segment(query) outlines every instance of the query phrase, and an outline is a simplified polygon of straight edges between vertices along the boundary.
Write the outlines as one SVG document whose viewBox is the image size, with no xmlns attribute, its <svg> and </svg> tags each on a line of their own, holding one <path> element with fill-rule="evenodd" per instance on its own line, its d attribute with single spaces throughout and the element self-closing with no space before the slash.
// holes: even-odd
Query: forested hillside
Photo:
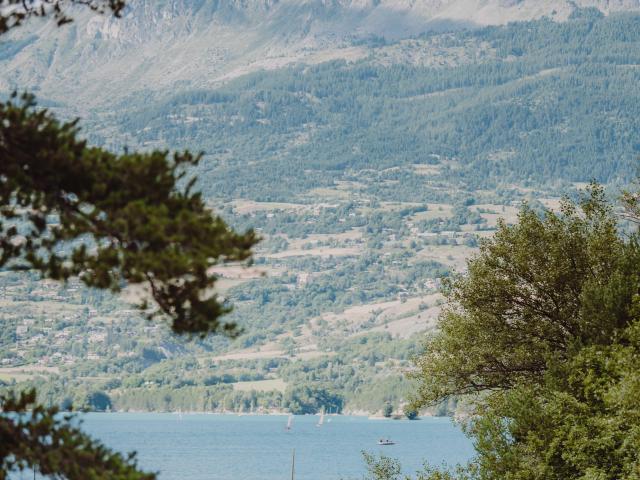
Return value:
<svg viewBox="0 0 640 480">
<path fill-rule="evenodd" d="M 218 290 L 236 308 L 230 317 L 245 329 L 238 339 L 177 340 L 166 327 L 149 325 L 126 303 L 136 292 L 117 298 L 72 284 L 63 287 L 42 282 L 32 275 L 0 272 L 0 382 L 36 384 L 44 401 L 105 408 L 140 410 L 272 411 L 281 409 L 312 413 L 323 406 L 332 411 L 380 411 L 387 402 L 400 413 L 411 385 L 404 376 L 427 331 L 432 329 L 443 299 L 438 290 L 442 278 L 461 271 L 481 238 L 494 234 L 499 217 L 512 224 L 523 200 L 537 212 L 558 206 L 558 198 L 594 178 L 614 189 L 632 179 L 637 169 L 640 91 L 640 15 L 629 13 L 608 15 L 589 9 L 575 11 L 565 23 L 547 19 L 464 31 L 430 33 L 398 41 L 381 38 L 354 39 L 348 47 L 361 52 L 351 60 L 300 63 L 252 73 L 199 88 L 195 81 L 178 88 L 135 89 L 108 105 L 48 99 L 43 90 L 40 103 L 65 117 L 81 113 L 83 132 L 90 141 L 120 151 L 125 147 L 203 150 L 207 154 L 195 173 L 207 200 L 238 230 L 254 228 L 262 238 L 252 268 L 228 267 L 219 271 Z M 0 43 L 0 66 L 27 48 L 35 38 Z"/>
<path fill-rule="evenodd" d="M 114 119 L 122 134 L 114 137 L 146 145 L 199 146 L 209 154 L 201 172 L 202 185 L 207 195 L 284 201 L 313 187 L 332 184 L 338 178 L 357 179 L 362 171 L 399 167 L 404 189 L 379 189 L 380 198 L 423 201 L 433 196 L 420 181 L 402 176 L 403 169 L 415 164 L 439 165 L 441 179 L 469 190 L 513 183 L 561 188 L 576 181 L 624 182 L 634 170 L 640 146 L 635 134 L 639 130 L 640 16 L 624 14 L 605 17 L 593 10 L 581 10 L 565 24 L 544 20 L 454 34 L 426 36 L 396 44 L 371 47 L 370 58 L 353 62 L 337 61 L 311 66 L 305 65 L 248 75 L 215 90 L 189 90 L 155 101 L 134 94 L 121 105 Z M 289 179 L 284 190 L 279 180 L 284 174 Z"/>
</svg>

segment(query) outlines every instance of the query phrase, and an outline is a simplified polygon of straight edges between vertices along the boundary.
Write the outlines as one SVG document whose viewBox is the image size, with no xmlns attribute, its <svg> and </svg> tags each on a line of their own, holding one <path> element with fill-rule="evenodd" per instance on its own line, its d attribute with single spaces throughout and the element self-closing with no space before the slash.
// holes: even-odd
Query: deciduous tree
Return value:
<svg viewBox="0 0 640 480">
<path fill-rule="evenodd" d="M 448 306 L 440 317 L 438 333 L 427 341 L 425 354 L 418 361 L 421 383 L 419 398 L 423 404 L 435 403 L 450 395 L 511 389 L 522 382 L 541 382 L 550 362 L 566 360 L 578 347 L 593 344 L 608 344 L 618 331 L 628 325 L 631 319 L 628 308 L 638 285 L 629 279 L 635 278 L 639 256 L 636 241 L 626 241 L 619 235 L 616 218 L 605 199 L 602 188 L 594 185 L 589 196 L 578 206 L 565 201 L 560 213 L 548 212 L 542 218 L 525 206 L 520 213 L 517 224 L 512 226 L 501 222 L 494 237 L 481 243 L 479 253 L 468 262 L 468 273 L 449 282 L 446 287 Z"/>
<path fill-rule="evenodd" d="M 446 292 L 451 303 L 440 319 L 440 331 L 425 343 L 425 353 L 418 362 L 421 385 L 416 405 L 431 404 L 451 395 L 477 393 L 476 408 L 467 426 L 478 455 L 466 470 L 460 470 L 455 478 L 502 479 L 640 479 L 640 408 L 636 402 L 640 395 L 640 251 L 637 234 L 621 235 L 615 213 L 606 200 L 601 186 L 592 185 L 588 196 L 578 207 L 566 201 L 560 214 L 547 212 L 543 219 L 525 207 L 516 226 L 501 224 L 495 237 L 482 243 L 479 254 L 470 260 L 468 274 L 453 281 Z M 431 471 L 420 479 L 444 478 L 445 472 Z M 627 209 L 633 213 L 635 194 L 626 194 Z"/>
</svg>

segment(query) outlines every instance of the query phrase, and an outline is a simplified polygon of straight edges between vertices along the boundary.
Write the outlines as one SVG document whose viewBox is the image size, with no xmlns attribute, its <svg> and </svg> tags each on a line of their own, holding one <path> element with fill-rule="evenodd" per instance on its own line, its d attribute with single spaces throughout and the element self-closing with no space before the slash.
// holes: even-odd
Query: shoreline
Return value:
<svg viewBox="0 0 640 480">
<path fill-rule="evenodd" d="M 203 411 L 160 411 L 138 410 L 126 410 L 96 411 L 79 411 L 74 413 L 123 414 L 161 414 L 184 415 L 206 415 L 229 416 L 243 417 L 247 416 L 256 417 L 286 417 L 290 415 L 290 412 L 281 411 L 253 413 L 241 413 L 230 411 L 219 412 Z M 444 415 L 438 416 L 427 414 L 421 415 L 413 420 L 408 419 L 404 416 L 386 417 L 378 415 L 355 411 L 353 412 L 325 414 L 325 417 L 351 417 L 366 418 L 373 421 L 416 421 L 427 418 L 452 418 L 454 417 Z M 320 412 L 313 414 L 296 414 L 295 417 L 307 417 L 320 416 Z"/>
</svg>

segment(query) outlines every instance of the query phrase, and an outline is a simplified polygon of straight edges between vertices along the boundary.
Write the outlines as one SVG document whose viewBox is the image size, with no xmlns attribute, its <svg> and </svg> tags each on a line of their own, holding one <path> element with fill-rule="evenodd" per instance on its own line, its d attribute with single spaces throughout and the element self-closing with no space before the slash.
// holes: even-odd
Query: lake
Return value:
<svg viewBox="0 0 640 480">
<path fill-rule="evenodd" d="M 372 420 L 365 417 L 343 416 L 327 416 L 323 426 L 316 427 L 318 416 L 296 416 L 290 432 L 285 431 L 287 416 L 236 416 L 232 415 L 132 413 L 94 413 L 84 415 L 84 429 L 112 448 L 125 452 L 137 450 L 140 465 L 147 470 L 158 471 L 160 480 L 289 480 L 292 452 L 295 447 L 297 480 L 320 480 L 361 479 L 365 471 L 361 450 L 383 454 L 400 459 L 406 473 L 412 473 L 421 466 L 424 460 L 437 465 L 444 463 L 451 465 L 468 460 L 473 454 L 472 444 L 449 418 L 426 418 L 416 421 Z M 377 446 L 379 438 L 389 438 L 397 443 L 391 446 Z"/>
</svg>

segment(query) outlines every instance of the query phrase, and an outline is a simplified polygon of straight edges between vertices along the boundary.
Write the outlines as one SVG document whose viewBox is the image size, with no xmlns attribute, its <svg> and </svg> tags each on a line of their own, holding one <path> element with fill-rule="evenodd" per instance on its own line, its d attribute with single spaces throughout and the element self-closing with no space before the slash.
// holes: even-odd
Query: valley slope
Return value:
<svg viewBox="0 0 640 480">
<path fill-rule="evenodd" d="M 316 412 L 322 405 L 335 411 L 379 411 L 387 401 L 400 412 L 412 388 L 405 374 L 442 307 L 441 279 L 465 269 L 465 259 L 495 230 L 499 217 L 513 223 L 523 201 L 538 211 L 558 207 L 561 195 L 572 195 L 593 177 L 608 184 L 613 193 L 635 175 L 639 150 L 640 19 L 637 2 L 576 2 L 603 9 L 577 9 L 572 1 L 451 1 L 351 3 L 286 1 L 273 3 L 155 2 L 136 2 L 121 22 L 82 14 L 75 23 L 57 31 L 47 24 L 0 43 L 0 87 L 6 94 L 14 87 L 33 89 L 42 103 L 64 118 L 81 114 L 83 130 L 91 142 L 112 148 L 186 148 L 207 152 L 195 174 L 209 204 L 238 229 L 254 228 L 263 236 L 252 267 L 234 266 L 219 269 L 219 290 L 236 308 L 229 318 L 246 329 L 239 339 L 175 339 L 164 325 L 149 325 L 126 301 L 72 282 L 63 286 L 41 281 L 31 274 L 0 273 L 0 382 L 36 386 L 46 402 L 93 406 L 91 393 L 104 392 L 117 409 L 136 410 L 276 411 Z"/>
</svg>

